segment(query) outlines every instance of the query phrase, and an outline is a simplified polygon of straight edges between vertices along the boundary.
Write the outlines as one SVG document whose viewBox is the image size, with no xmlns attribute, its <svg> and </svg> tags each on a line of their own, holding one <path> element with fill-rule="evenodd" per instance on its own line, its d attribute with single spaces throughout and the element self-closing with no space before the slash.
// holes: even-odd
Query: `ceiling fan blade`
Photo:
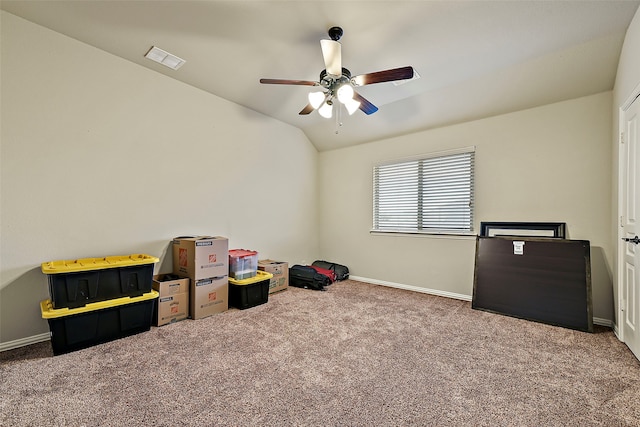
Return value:
<svg viewBox="0 0 640 427">
<path fill-rule="evenodd" d="M 339 77 L 342 75 L 341 50 L 341 45 L 338 41 L 330 40 L 326 40 L 322 39 L 324 40 L 320 40 L 325 66 L 325 68 L 328 74 Z"/>
<path fill-rule="evenodd" d="M 362 86 L 377 83 L 401 80 L 413 78 L 414 74 L 413 68 L 410 66 L 398 68 L 354 76 L 351 80 L 355 86 Z"/>
<path fill-rule="evenodd" d="M 298 80 L 276 79 L 268 79 L 264 78 L 260 79 L 260 83 L 265 84 L 271 84 L 294 85 L 317 86 L 320 84 L 318 82 L 302 80 Z"/>
<path fill-rule="evenodd" d="M 359 109 L 362 110 L 365 114 L 369 115 L 374 113 L 379 110 L 378 109 L 378 108 L 366 99 L 356 92 L 354 92 L 354 94 L 353 99 L 360 102 L 360 106 Z"/>
<path fill-rule="evenodd" d="M 311 112 L 315 110 L 313 106 L 311 104 L 307 104 L 299 113 L 299 115 L 307 115 L 311 113 Z"/>
</svg>

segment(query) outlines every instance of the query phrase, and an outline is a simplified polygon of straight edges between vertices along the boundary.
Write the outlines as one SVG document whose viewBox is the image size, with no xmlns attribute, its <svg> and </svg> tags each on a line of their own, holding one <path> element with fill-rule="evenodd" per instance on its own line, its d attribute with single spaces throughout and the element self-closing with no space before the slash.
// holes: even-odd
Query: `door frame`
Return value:
<svg viewBox="0 0 640 427">
<path fill-rule="evenodd" d="M 624 328 L 621 322 L 623 318 L 623 299 L 624 289 L 623 285 L 624 263 L 624 257 L 620 254 L 624 254 L 624 243 L 622 239 L 624 236 L 622 228 L 621 219 L 623 211 L 624 185 L 623 162 L 626 156 L 621 148 L 622 142 L 622 134 L 626 127 L 626 112 L 635 101 L 640 103 L 640 82 L 619 108 L 617 131 L 618 167 L 617 173 L 618 177 L 617 182 L 617 214 L 615 218 L 616 238 L 617 282 L 617 303 L 616 318 L 614 324 L 614 332 L 620 341 L 625 342 L 624 333 Z"/>
</svg>

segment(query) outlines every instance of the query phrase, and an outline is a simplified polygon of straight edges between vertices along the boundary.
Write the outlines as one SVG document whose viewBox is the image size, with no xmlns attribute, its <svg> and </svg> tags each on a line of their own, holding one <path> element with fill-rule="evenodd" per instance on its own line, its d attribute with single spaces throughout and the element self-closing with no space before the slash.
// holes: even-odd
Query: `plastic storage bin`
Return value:
<svg viewBox="0 0 640 427">
<path fill-rule="evenodd" d="M 159 293 L 153 290 L 138 297 L 124 297 L 101 302 L 91 303 L 79 308 L 73 308 L 53 309 L 50 299 L 40 302 L 42 317 L 48 320 L 51 334 L 51 342 L 54 355 L 66 353 L 150 330 L 155 303 Z"/>
<path fill-rule="evenodd" d="M 233 249 L 229 251 L 229 278 L 233 278 L 237 280 L 241 280 L 251 278 L 256 276 L 258 264 L 258 252 L 244 249 Z"/>
<path fill-rule="evenodd" d="M 152 285 L 154 264 L 160 260 L 156 257 L 140 254 L 135 254 L 126 256 L 113 256 L 102 258 L 92 258 L 46 262 L 41 265 L 42 272 L 48 275 L 49 294 L 53 308 L 78 308 L 90 303 L 128 296 L 140 296 L 151 291 Z"/>
<path fill-rule="evenodd" d="M 262 271 L 257 271 L 256 276 L 252 278 L 240 280 L 229 278 L 229 305 L 241 309 L 250 308 L 268 302 L 269 288 L 270 281 L 273 276 L 273 274 Z"/>
</svg>

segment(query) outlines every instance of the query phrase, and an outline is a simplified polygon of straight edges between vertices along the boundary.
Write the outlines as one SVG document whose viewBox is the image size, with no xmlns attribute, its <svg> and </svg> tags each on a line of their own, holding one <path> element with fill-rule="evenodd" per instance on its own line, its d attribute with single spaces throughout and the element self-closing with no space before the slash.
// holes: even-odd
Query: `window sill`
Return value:
<svg viewBox="0 0 640 427">
<path fill-rule="evenodd" d="M 467 240 L 476 240 L 477 234 L 473 232 L 465 232 L 443 231 L 438 232 L 436 231 L 417 231 L 413 232 L 405 231 L 394 231 L 390 230 L 386 231 L 376 230 L 370 230 L 371 235 L 389 236 L 408 237 L 444 238 Z"/>
</svg>

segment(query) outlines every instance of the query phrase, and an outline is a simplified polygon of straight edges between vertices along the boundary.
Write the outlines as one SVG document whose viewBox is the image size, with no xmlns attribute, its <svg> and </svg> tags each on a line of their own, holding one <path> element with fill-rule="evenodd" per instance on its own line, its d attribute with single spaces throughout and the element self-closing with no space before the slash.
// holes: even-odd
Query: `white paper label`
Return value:
<svg viewBox="0 0 640 427">
<path fill-rule="evenodd" d="M 517 255 L 523 255 L 523 250 L 525 242 L 523 241 L 513 241 L 514 250 L 514 254 Z"/>
</svg>

